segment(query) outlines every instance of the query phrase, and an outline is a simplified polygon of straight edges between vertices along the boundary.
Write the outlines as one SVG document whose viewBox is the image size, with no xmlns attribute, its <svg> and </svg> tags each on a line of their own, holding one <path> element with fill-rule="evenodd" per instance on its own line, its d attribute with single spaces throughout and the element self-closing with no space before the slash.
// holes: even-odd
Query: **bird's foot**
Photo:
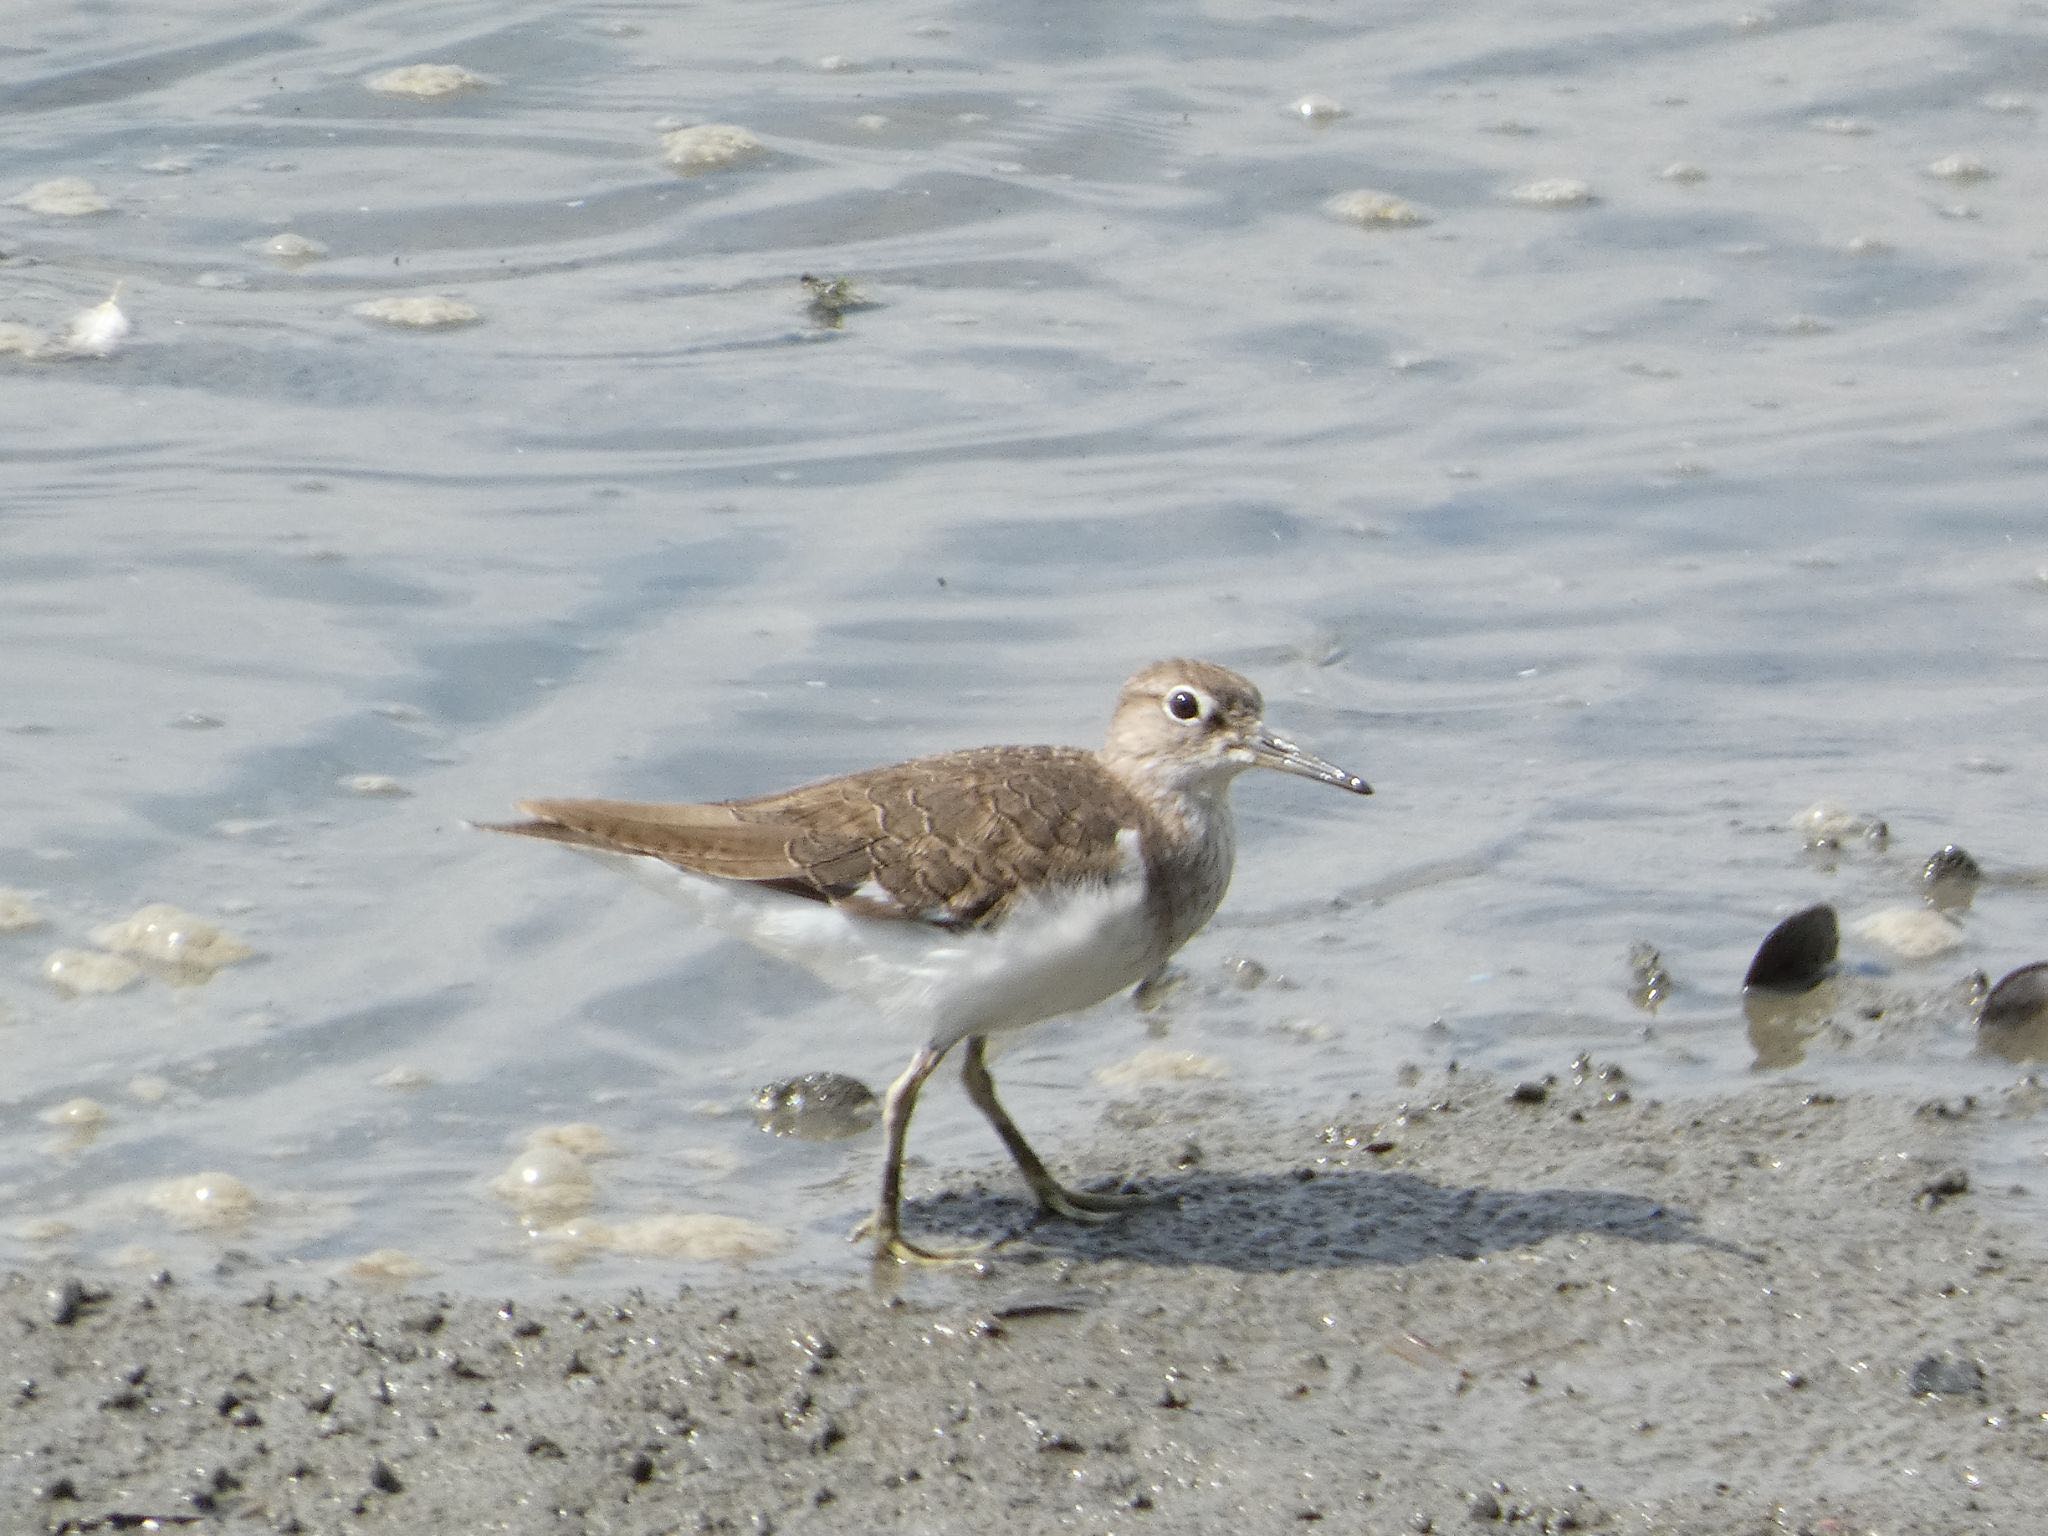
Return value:
<svg viewBox="0 0 2048 1536">
<path fill-rule="evenodd" d="M 868 1216 L 848 1235 L 851 1242 L 872 1241 L 876 1260 L 893 1260 L 898 1263 L 939 1265 L 974 1262 L 984 1257 L 994 1244 L 987 1242 L 979 1242 L 955 1248 L 929 1248 L 910 1241 L 895 1223 L 882 1224 L 873 1216 Z"/>
<path fill-rule="evenodd" d="M 1048 1214 L 1084 1224 L 1101 1224 L 1124 1212 L 1161 1203 L 1164 1197 L 1140 1192 L 1118 1193 L 1101 1193 L 1072 1190 L 1050 1180 L 1033 1190 L 1042 1210 Z"/>
</svg>

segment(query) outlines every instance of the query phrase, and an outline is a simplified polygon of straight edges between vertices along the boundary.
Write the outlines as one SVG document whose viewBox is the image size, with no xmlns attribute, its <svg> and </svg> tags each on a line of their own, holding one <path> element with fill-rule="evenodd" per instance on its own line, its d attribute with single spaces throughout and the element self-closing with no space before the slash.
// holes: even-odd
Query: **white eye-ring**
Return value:
<svg viewBox="0 0 2048 1536">
<path fill-rule="evenodd" d="M 1163 708 L 1170 717 L 1181 723 L 1189 723 L 1208 717 L 1213 711 L 1213 703 L 1208 697 L 1197 690 L 1187 687 L 1178 687 L 1169 692 L 1163 700 Z"/>
</svg>

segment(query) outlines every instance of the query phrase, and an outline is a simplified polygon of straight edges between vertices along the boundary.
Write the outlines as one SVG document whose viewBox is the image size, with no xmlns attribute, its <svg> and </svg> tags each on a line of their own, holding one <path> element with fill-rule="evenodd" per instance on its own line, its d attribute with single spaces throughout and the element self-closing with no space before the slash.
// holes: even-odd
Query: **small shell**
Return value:
<svg viewBox="0 0 2048 1536">
<path fill-rule="evenodd" d="M 1744 986 L 1789 991 L 1804 991 L 1818 984 L 1835 961 L 1839 947 L 1839 922 L 1833 906 L 1823 903 L 1798 911 L 1775 926 L 1759 947 L 1744 979 Z"/>
<path fill-rule="evenodd" d="M 2011 971 L 1992 987 L 1984 1000 L 1978 1021 L 1981 1028 L 1988 1030 L 2016 1030 L 2036 1027 L 2048 1021 L 2048 962 L 2036 962 Z"/>
</svg>

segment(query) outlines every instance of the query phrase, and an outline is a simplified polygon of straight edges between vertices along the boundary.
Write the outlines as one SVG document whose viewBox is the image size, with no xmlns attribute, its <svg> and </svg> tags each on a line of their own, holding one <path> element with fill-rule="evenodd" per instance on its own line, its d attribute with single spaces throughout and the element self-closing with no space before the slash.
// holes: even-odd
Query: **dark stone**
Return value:
<svg viewBox="0 0 2048 1536">
<path fill-rule="evenodd" d="M 1987 1388 L 1985 1372 L 1980 1362 L 1947 1353 L 1924 1357 L 1912 1368 L 1908 1387 L 1916 1397 L 1985 1397 Z"/>
<path fill-rule="evenodd" d="M 1929 1209 L 1937 1208 L 1948 1200 L 1967 1193 L 1971 1187 L 1967 1171 L 1958 1167 L 1945 1170 L 1921 1188 L 1916 1198 Z"/>
<path fill-rule="evenodd" d="M 75 1277 L 69 1277 L 46 1293 L 46 1309 L 52 1322 L 58 1326 L 69 1326 L 76 1322 L 88 1308 L 106 1299 L 107 1292 L 89 1288 Z"/>
</svg>

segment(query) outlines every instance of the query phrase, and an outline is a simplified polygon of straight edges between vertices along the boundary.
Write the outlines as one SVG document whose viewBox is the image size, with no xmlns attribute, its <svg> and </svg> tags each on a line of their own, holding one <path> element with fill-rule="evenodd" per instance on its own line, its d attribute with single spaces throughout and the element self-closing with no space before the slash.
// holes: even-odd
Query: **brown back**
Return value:
<svg viewBox="0 0 2048 1536">
<path fill-rule="evenodd" d="M 520 806 L 533 820 L 493 829 L 610 851 L 651 856 L 702 876 L 748 881 L 885 918 L 917 920 L 955 929 L 997 923 L 1020 894 L 1049 886 L 1109 880 L 1124 867 L 1119 832 L 1151 830 L 1151 813 L 1092 753 L 1068 747 L 981 747 L 884 767 L 742 801 L 669 805 L 600 800 L 542 800 Z"/>
</svg>

